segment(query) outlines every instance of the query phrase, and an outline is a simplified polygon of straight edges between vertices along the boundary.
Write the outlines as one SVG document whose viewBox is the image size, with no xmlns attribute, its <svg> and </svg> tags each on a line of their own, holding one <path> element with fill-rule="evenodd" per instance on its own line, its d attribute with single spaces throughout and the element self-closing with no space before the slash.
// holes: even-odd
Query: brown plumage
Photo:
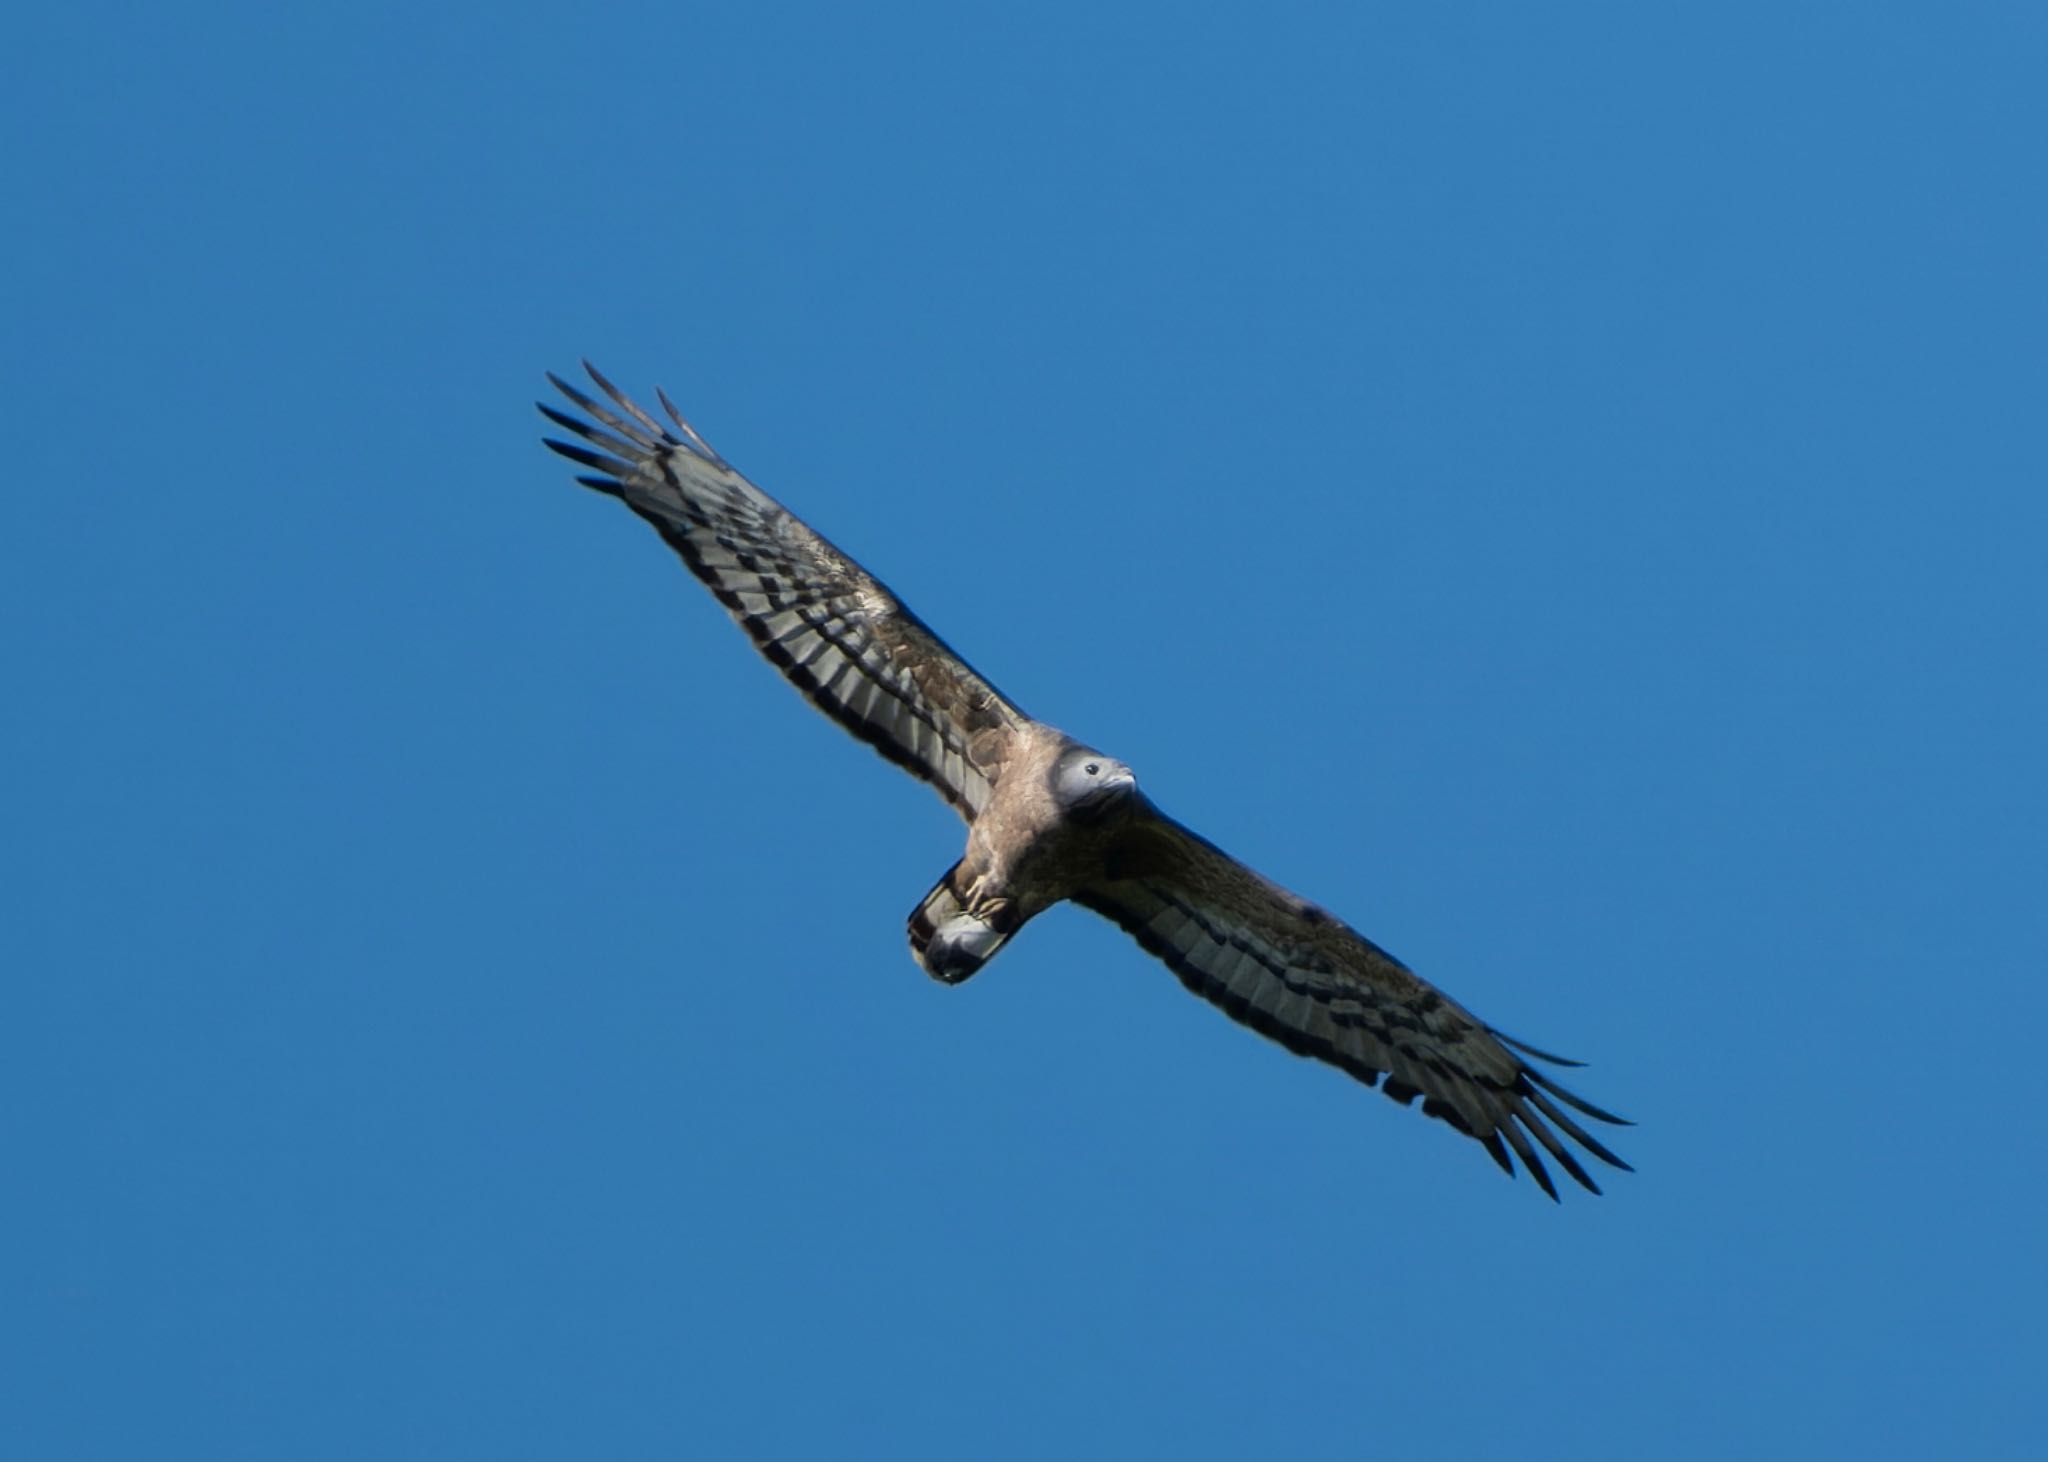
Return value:
<svg viewBox="0 0 2048 1462">
<path fill-rule="evenodd" d="M 1066 899 L 1115 921 L 1195 992 L 1288 1049 L 1329 1063 L 1475 1138 L 1512 1175 L 1517 1158 L 1552 1198 L 1558 1195 L 1538 1147 L 1588 1190 L 1600 1191 L 1564 1138 L 1617 1169 L 1629 1166 L 1588 1133 L 1572 1112 L 1605 1123 L 1622 1121 L 1570 1093 L 1525 1059 L 1575 1066 L 1496 1032 L 1337 918 L 1260 876 L 1159 811 L 1122 764 L 1027 716 L 952 651 L 878 581 L 738 473 L 656 392 L 673 426 L 660 424 L 585 363 L 616 412 L 553 375 L 548 378 L 591 422 L 542 404 L 541 412 L 591 445 L 548 439 L 549 447 L 594 471 L 577 480 L 620 500 L 657 529 L 766 655 L 818 709 L 938 790 L 969 824 L 966 852 L 914 909 L 908 925 L 914 957 L 934 978 L 958 984 L 984 965 L 1031 917 Z"/>
</svg>

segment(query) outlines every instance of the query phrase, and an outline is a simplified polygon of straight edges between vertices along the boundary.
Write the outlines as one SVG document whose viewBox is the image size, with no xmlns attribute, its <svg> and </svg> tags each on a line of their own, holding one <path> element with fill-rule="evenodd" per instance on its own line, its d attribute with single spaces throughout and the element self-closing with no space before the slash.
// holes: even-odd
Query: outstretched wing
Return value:
<svg viewBox="0 0 2048 1462">
<path fill-rule="evenodd" d="M 585 368 L 619 414 L 551 374 L 549 380 L 596 424 L 540 403 L 542 414 L 600 450 L 547 438 L 549 448 L 599 473 L 577 478 L 586 486 L 616 497 L 653 526 L 727 609 L 767 658 L 816 706 L 890 759 L 930 783 L 970 822 L 979 813 L 1010 754 L 1014 737 L 1031 722 L 950 649 L 871 575 L 733 469 L 683 420 L 665 394 L 656 392 L 675 429 L 658 424 L 585 361 Z"/>
<path fill-rule="evenodd" d="M 1422 1110 L 1480 1141 L 1507 1172 L 1514 1173 L 1510 1150 L 1554 1200 L 1557 1191 L 1530 1138 L 1588 1190 L 1600 1191 L 1559 1133 L 1611 1166 L 1629 1167 L 1584 1129 L 1565 1107 L 1601 1122 L 1627 1124 L 1574 1095 L 1522 1058 L 1577 1065 L 1535 1050 L 1492 1030 L 1395 959 L 1325 911 L 1268 881 L 1148 805 L 1111 845 L 1103 876 L 1072 895 L 1075 901 L 1116 922 L 1176 973 L 1188 988 L 1293 1051 L 1339 1067 L 1403 1103 L 1422 1097 Z"/>
</svg>

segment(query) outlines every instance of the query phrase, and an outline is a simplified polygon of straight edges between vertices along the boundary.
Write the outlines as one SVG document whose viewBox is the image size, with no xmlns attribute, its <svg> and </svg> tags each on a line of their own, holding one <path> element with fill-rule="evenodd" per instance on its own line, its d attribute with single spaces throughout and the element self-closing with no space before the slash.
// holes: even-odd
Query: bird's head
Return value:
<svg viewBox="0 0 2048 1462">
<path fill-rule="evenodd" d="M 1063 813 L 1078 820 L 1091 821 L 1100 817 L 1134 793 L 1137 785 L 1135 774 L 1123 763 L 1084 746 L 1074 745 L 1068 747 L 1055 763 L 1052 774 L 1052 791 Z"/>
</svg>

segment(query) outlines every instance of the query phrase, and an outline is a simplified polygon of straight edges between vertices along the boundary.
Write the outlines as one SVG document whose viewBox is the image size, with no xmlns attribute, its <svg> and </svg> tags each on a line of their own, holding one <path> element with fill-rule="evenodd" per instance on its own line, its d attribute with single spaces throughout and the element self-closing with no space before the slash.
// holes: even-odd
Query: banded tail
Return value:
<svg viewBox="0 0 2048 1462">
<path fill-rule="evenodd" d="M 913 956 L 928 974 L 948 984 L 957 984 L 969 978 L 993 957 L 1022 923 L 1011 901 L 1001 900 L 984 916 L 971 913 L 956 886 L 962 867 L 958 863 L 941 878 L 912 913 L 907 924 Z"/>
</svg>

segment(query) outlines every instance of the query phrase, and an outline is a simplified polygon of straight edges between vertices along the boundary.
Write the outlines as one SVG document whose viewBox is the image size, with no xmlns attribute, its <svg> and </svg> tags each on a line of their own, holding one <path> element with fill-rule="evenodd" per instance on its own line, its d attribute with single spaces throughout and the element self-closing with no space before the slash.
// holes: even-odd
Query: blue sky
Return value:
<svg viewBox="0 0 2048 1462">
<path fill-rule="evenodd" d="M 8 531 L 0 541 L 4 767 L 0 1432 L 46 1458 L 2032 1455 L 2042 1418 L 2044 908 L 2048 213 L 2040 183 L 2048 25 L 2021 7 L 1111 7 L 401 6 L 66 6 L 15 21 L 3 68 Z M 1249 862 L 1337 911 L 1504 1029 L 1592 1062 L 1578 1086 L 1640 1122 L 1620 1143 L 1640 1171 L 1554 1207 L 1447 1130 L 1232 1027 L 1102 922 L 1056 910 L 965 987 L 941 989 L 909 961 L 902 921 L 962 841 L 942 804 L 799 704 L 648 531 L 542 451 L 531 401 L 584 354 L 640 395 L 662 383 L 724 453 L 882 576 L 1023 706 L 1133 763 L 1159 802 Z"/>
</svg>

